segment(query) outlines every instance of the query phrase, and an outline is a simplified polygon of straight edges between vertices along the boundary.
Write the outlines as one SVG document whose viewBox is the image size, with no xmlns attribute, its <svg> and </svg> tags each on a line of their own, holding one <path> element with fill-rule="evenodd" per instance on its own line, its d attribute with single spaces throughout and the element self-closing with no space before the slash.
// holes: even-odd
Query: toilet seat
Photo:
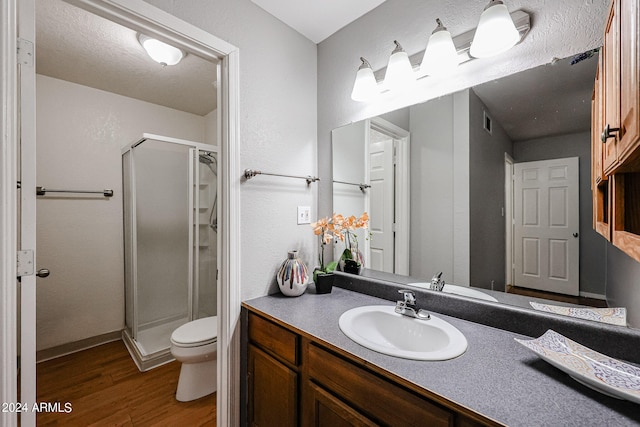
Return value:
<svg viewBox="0 0 640 427">
<path fill-rule="evenodd" d="M 187 323 L 177 328 L 171 335 L 171 342 L 176 346 L 185 348 L 202 346 L 217 342 L 217 316 L 212 316 L 195 320 Z"/>
</svg>

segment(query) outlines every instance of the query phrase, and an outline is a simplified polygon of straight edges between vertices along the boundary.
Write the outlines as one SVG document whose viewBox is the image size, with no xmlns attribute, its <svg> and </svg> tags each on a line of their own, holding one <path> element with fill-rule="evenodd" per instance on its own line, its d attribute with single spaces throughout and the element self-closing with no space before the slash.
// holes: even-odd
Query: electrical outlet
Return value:
<svg viewBox="0 0 640 427">
<path fill-rule="evenodd" d="M 297 211 L 297 221 L 298 225 L 305 224 L 310 224 L 310 207 L 308 206 L 298 206 Z"/>
</svg>

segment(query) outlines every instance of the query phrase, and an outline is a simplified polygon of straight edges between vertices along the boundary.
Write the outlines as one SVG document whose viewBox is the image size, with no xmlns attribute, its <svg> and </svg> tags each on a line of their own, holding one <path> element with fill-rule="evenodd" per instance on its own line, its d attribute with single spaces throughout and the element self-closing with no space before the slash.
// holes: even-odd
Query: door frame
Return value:
<svg viewBox="0 0 640 427">
<path fill-rule="evenodd" d="M 513 285 L 514 264 L 513 263 L 513 179 L 514 160 L 506 151 L 504 155 L 505 165 L 505 210 L 504 214 L 505 222 L 505 287 L 504 292 L 508 291 L 507 287 Z"/>
<path fill-rule="evenodd" d="M 395 227 L 394 250 L 395 255 L 394 266 L 395 274 L 409 275 L 410 234 L 410 132 L 382 118 L 377 117 L 370 119 L 369 128 L 394 138 L 394 149 L 395 181 L 394 185 L 395 195 Z M 368 171 L 369 144 L 368 140 L 365 149 L 365 155 Z"/>
<path fill-rule="evenodd" d="M 239 384 L 240 360 L 239 321 L 241 308 L 240 225 L 239 93 L 239 52 L 236 47 L 188 23 L 141 0 L 65 0 L 70 3 L 125 26 L 188 48 L 207 58 L 220 59 L 218 79 L 221 83 L 219 116 L 220 124 L 220 152 L 222 189 L 221 194 L 221 255 L 218 293 L 218 367 L 217 420 L 223 425 L 239 425 Z M 0 7 L 1 30 L 0 51 L 2 102 L 1 106 L 3 131 L 0 158 L 2 169 L 0 173 L 0 225 L 3 236 L 2 251 L 2 276 L 0 309 L 1 319 L 0 334 L 2 349 L 0 371 L 2 378 L 15 378 L 16 381 L 4 381 L 0 389 L 0 399 L 4 402 L 16 402 L 17 396 L 17 302 L 16 288 L 17 236 L 17 193 L 15 185 L 18 180 L 17 161 L 18 154 L 19 116 L 18 94 L 19 80 L 16 54 L 18 33 L 17 25 L 19 4 L 33 4 L 33 0 L 5 0 Z M 2 414 L 2 424 L 11 427 L 17 425 L 17 414 Z"/>
<path fill-rule="evenodd" d="M 0 126 L 1 131 L 0 166 L 0 233 L 2 237 L 0 246 L 0 337 L 0 376 L 2 380 L 0 386 L 0 402 L 17 402 L 17 380 L 18 374 L 17 363 L 17 282 L 16 278 L 17 264 L 16 256 L 17 250 L 17 184 L 18 179 L 17 162 L 18 115 L 17 58 L 17 21 L 16 0 L 0 1 Z M 17 426 L 17 414 L 0 413 L 0 425 L 11 427 Z"/>
</svg>

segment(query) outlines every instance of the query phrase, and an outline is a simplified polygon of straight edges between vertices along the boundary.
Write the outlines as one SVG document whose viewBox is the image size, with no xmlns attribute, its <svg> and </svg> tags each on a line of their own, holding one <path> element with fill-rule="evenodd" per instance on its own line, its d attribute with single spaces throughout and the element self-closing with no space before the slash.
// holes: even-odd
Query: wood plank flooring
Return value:
<svg viewBox="0 0 640 427">
<path fill-rule="evenodd" d="M 67 402 L 72 406 L 72 412 L 44 412 L 37 415 L 38 427 L 51 426 L 79 427 L 92 426 L 216 426 L 216 399 L 215 394 L 190 402 L 179 402 L 174 399 L 180 368 L 179 362 L 173 362 L 143 373 L 139 372 L 121 340 L 37 364 L 37 402 L 60 402 L 63 411 Z"/>
</svg>

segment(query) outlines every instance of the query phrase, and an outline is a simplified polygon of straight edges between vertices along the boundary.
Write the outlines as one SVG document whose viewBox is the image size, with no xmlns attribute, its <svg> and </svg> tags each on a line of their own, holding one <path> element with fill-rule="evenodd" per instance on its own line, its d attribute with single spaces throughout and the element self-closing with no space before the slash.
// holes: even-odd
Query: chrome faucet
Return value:
<svg viewBox="0 0 640 427">
<path fill-rule="evenodd" d="M 410 317 L 422 320 L 426 320 L 430 319 L 430 315 L 424 310 L 417 308 L 415 304 L 416 302 L 415 293 L 410 290 L 398 290 L 399 293 L 403 294 L 404 300 L 402 301 L 397 301 L 395 309 L 396 313 Z"/>
<path fill-rule="evenodd" d="M 444 286 L 445 282 L 441 277 L 443 273 L 441 272 L 435 275 L 434 275 L 431 281 L 430 285 L 430 289 L 436 291 L 443 291 Z"/>
</svg>

